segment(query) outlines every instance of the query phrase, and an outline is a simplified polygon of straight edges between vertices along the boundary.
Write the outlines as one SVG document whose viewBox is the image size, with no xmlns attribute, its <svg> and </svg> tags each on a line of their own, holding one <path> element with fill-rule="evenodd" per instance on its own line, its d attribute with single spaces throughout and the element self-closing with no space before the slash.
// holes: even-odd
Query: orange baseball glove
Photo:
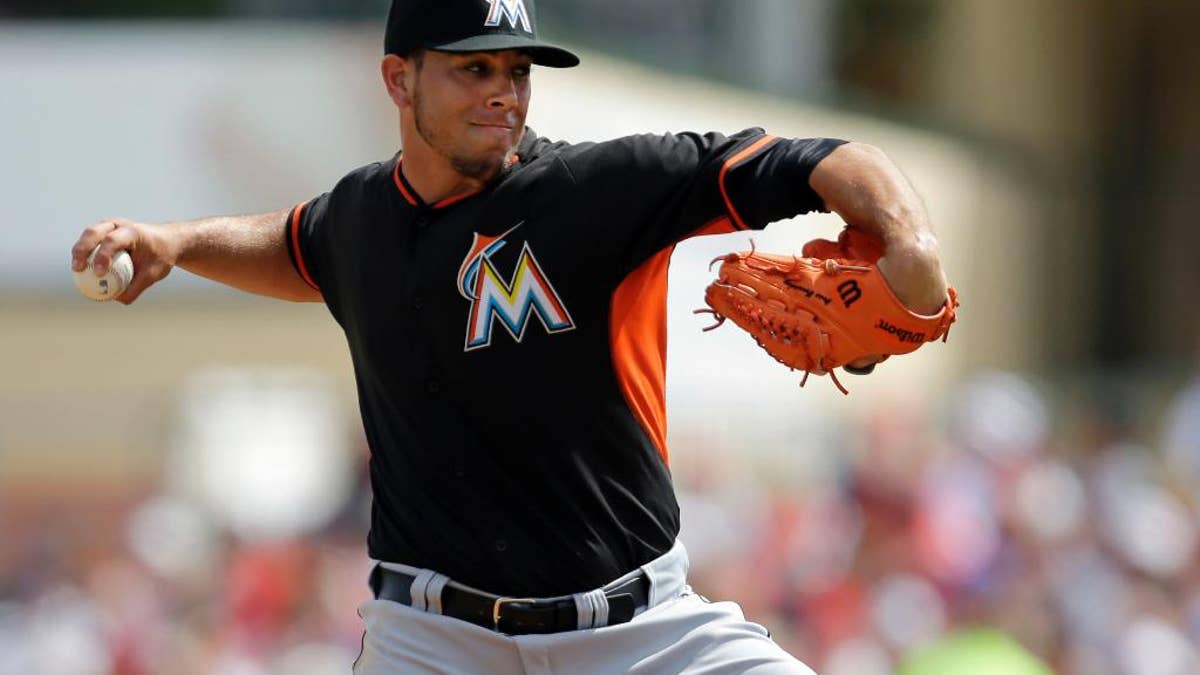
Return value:
<svg viewBox="0 0 1200 675">
<path fill-rule="evenodd" d="M 804 385 L 809 374 L 830 375 L 838 389 L 848 394 L 832 370 L 841 366 L 854 373 L 867 373 L 874 367 L 854 368 L 847 366 L 868 357 L 910 353 L 927 342 L 946 337 L 959 305 L 955 289 L 949 288 L 947 302 L 936 315 L 926 316 L 909 311 L 896 297 L 875 264 L 884 252 L 881 240 L 858 229 L 847 226 L 836 241 L 814 240 L 803 246 L 803 257 L 773 255 L 755 252 L 732 253 L 713 260 L 721 262 L 718 279 L 707 287 L 705 299 L 710 308 L 695 311 L 713 314 L 719 321 L 705 331 L 718 327 L 728 318 L 752 335 L 762 348 L 784 365 L 807 372 L 800 386 Z"/>
</svg>

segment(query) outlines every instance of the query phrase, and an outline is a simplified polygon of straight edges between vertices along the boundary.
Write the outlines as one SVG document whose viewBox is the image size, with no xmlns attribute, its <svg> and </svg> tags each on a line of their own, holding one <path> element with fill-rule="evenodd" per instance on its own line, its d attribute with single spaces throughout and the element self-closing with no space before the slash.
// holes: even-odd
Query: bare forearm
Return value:
<svg viewBox="0 0 1200 675">
<path fill-rule="evenodd" d="M 291 264 L 286 247 L 285 227 L 288 210 L 257 215 L 216 217 L 193 221 L 168 224 L 163 227 L 173 232 L 179 243 L 177 265 L 197 275 L 252 293 L 296 301 L 320 301 L 322 296 L 304 282 Z"/>
<path fill-rule="evenodd" d="M 84 269 L 90 252 L 96 248 L 94 270 L 102 275 L 118 251 L 128 251 L 132 257 L 135 271 L 132 283 L 117 300 L 124 304 L 131 304 L 149 287 L 166 277 L 176 265 L 193 273 L 248 292 L 294 301 L 321 301 L 321 294 L 307 285 L 293 268 L 288 255 L 285 228 L 288 211 L 283 210 L 260 215 L 219 217 L 183 222 L 151 224 L 121 219 L 106 220 L 85 229 L 72 249 L 72 268 L 77 271 Z"/>
<path fill-rule="evenodd" d="M 941 266 L 940 249 L 923 202 L 907 179 L 883 152 L 872 146 L 858 143 L 849 143 L 838 148 L 817 165 L 810 179 L 811 186 L 822 198 L 829 209 L 840 216 L 846 223 L 877 236 L 885 243 L 885 256 L 879 260 L 879 267 L 900 300 L 913 311 L 924 314 L 936 313 L 946 299 L 946 280 Z"/>
</svg>

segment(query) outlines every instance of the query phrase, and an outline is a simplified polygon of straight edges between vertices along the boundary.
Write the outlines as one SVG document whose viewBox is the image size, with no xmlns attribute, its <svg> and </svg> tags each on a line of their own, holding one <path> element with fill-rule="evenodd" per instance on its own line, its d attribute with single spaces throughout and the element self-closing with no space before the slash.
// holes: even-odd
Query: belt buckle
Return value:
<svg viewBox="0 0 1200 675">
<path fill-rule="evenodd" d="M 502 607 L 507 604 L 520 603 L 530 603 L 536 600 L 533 598 L 523 598 L 499 597 L 494 601 L 492 614 L 493 624 L 493 630 L 500 632 L 499 624 L 500 623 Z"/>
</svg>

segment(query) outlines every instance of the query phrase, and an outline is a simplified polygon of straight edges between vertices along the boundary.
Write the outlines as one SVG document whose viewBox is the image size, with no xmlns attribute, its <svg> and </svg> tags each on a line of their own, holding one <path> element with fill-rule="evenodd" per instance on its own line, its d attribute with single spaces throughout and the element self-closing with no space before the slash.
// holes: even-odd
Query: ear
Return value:
<svg viewBox="0 0 1200 675">
<path fill-rule="evenodd" d="M 401 110 L 412 106 L 412 89 L 415 84 L 415 63 L 411 60 L 392 54 L 387 54 L 381 62 L 381 73 L 387 92 L 397 107 Z"/>
</svg>

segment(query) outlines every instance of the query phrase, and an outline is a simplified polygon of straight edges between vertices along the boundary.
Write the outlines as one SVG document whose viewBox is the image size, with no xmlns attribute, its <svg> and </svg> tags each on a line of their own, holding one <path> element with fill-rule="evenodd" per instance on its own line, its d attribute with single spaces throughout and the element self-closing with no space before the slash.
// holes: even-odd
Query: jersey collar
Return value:
<svg viewBox="0 0 1200 675">
<path fill-rule="evenodd" d="M 402 166 L 403 152 L 397 154 L 393 170 L 393 180 L 398 190 L 405 201 L 412 206 L 421 209 L 442 209 L 479 194 L 482 190 L 475 191 L 453 196 L 439 201 L 431 205 L 426 203 L 403 175 Z M 525 161 L 529 155 L 537 138 L 535 133 L 527 127 L 513 157 L 512 168 L 500 175 L 489 187 L 500 181 L 514 169 Z"/>
</svg>

